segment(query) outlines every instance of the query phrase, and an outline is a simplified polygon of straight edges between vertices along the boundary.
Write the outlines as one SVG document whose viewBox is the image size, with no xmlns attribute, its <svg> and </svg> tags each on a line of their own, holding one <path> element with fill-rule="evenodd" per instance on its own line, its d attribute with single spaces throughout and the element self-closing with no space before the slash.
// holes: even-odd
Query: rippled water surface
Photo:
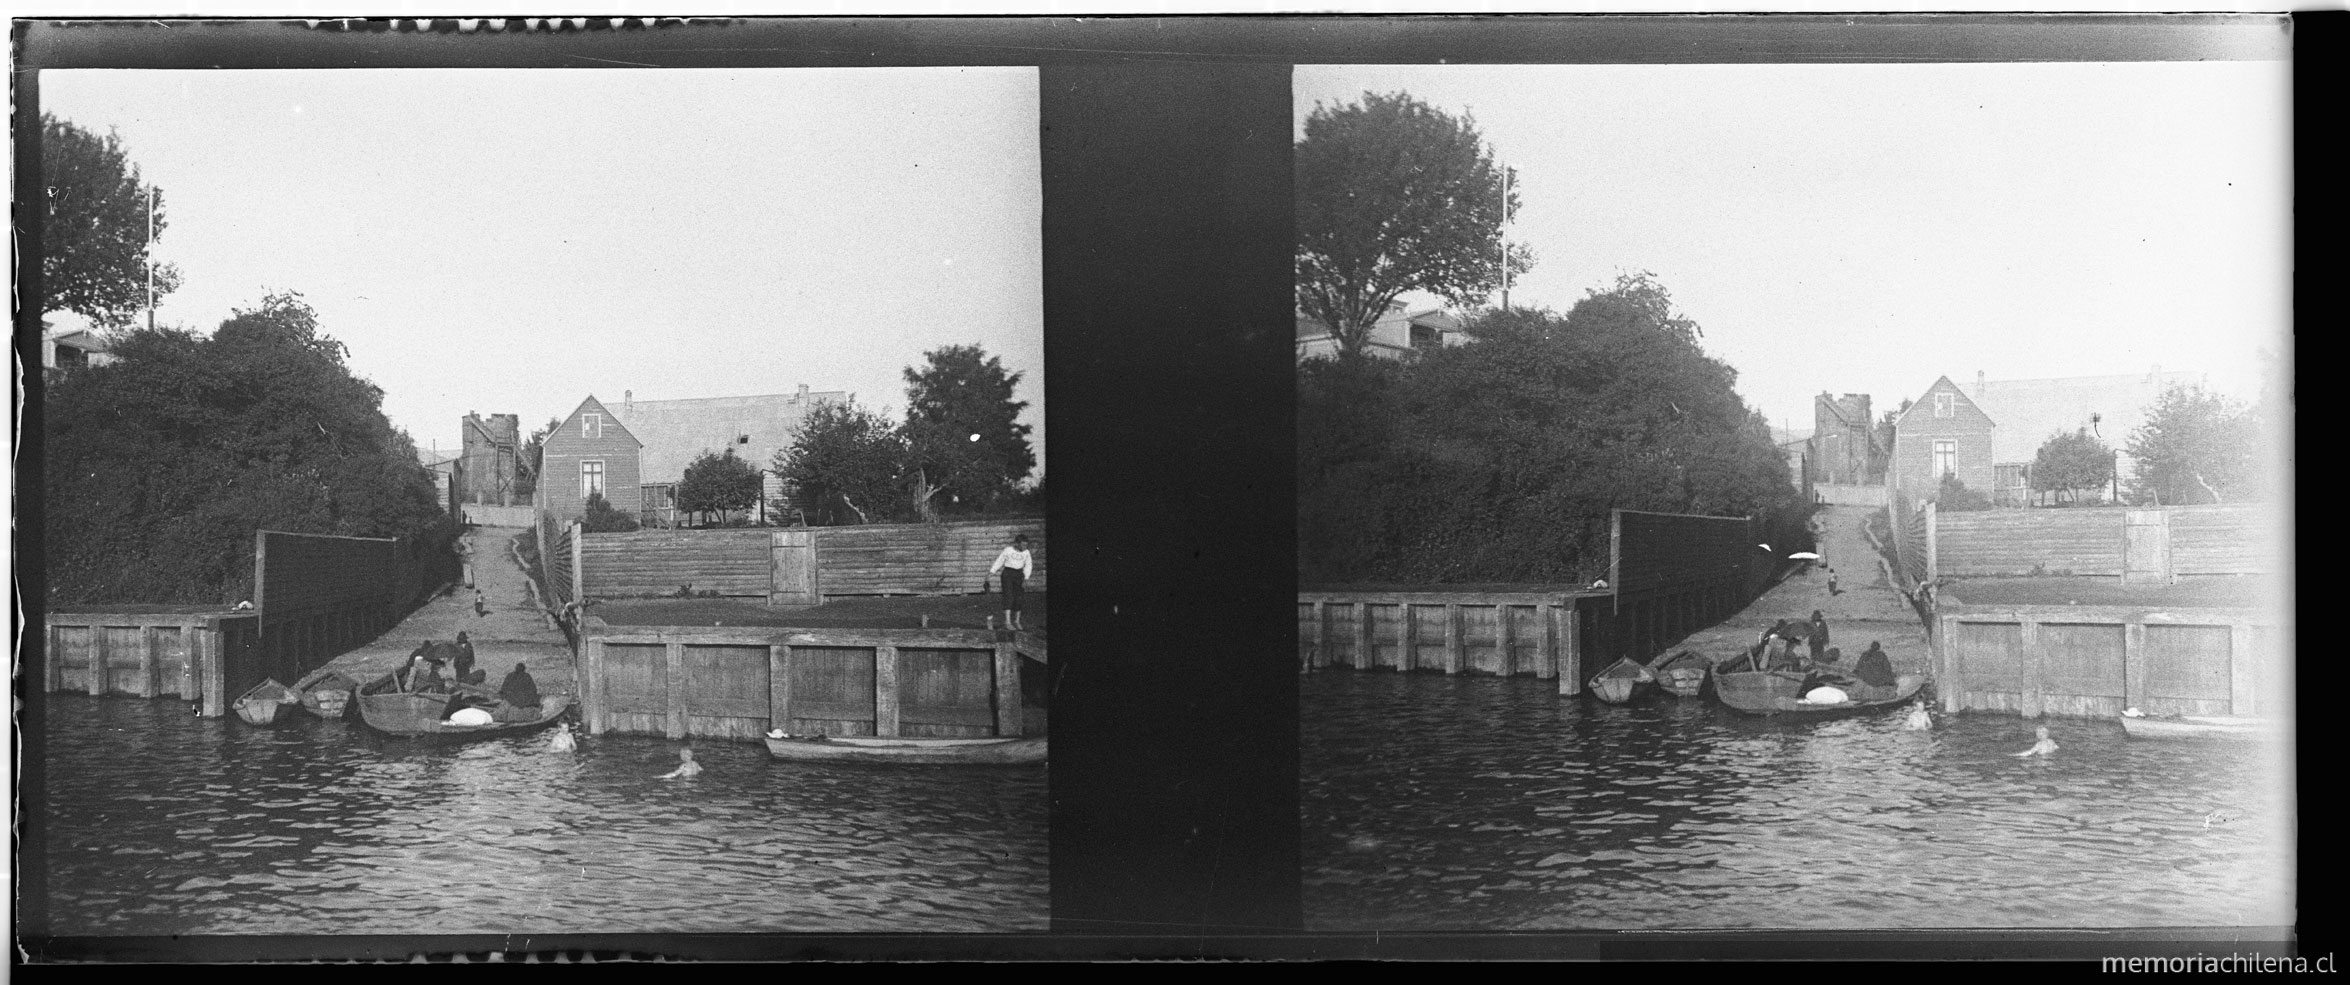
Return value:
<svg viewBox="0 0 2350 985">
<path fill-rule="evenodd" d="M 545 733 L 436 749 L 379 740 L 354 723 L 301 720 L 272 730 L 194 717 L 182 702 L 51 695 L 44 746 L 51 930 L 59 935 L 620 933 L 625 932 L 967 932 L 1044 930 L 1048 917 L 1046 770 L 1037 767 L 833 766 L 775 762 L 760 745 L 694 743 L 704 773 L 689 779 L 657 780 L 677 764 L 678 743 L 640 737 L 583 737 L 578 753 L 551 752 Z"/>
<path fill-rule="evenodd" d="M 2129 741 L 2114 722 L 2048 720 L 2061 749 L 2047 760 L 2011 756 L 2032 744 L 2034 722 L 1999 716 L 1940 716 L 1931 732 L 1902 731 L 1900 714 L 1790 724 L 1666 698 L 1616 708 L 1558 695 L 1553 681 L 1336 671 L 1301 680 L 1302 806 L 1307 926 L 1327 930 L 2269 926 L 2294 924 L 2293 808 L 2288 752 L 2257 743 Z"/>
</svg>

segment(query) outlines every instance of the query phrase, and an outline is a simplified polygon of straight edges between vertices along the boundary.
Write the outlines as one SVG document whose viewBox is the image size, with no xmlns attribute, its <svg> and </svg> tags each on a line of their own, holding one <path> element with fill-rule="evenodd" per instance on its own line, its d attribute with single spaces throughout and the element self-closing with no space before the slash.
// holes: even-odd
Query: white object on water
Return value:
<svg viewBox="0 0 2350 985">
<path fill-rule="evenodd" d="M 1846 702 L 1850 698 L 1846 692 L 1836 687 L 1823 685 L 1807 693 L 1804 697 L 1805 701 L 1815 704 L 1837 704 Z"/>
<path fill-rule="evenodd" d="M 452 715 L 447 719 L 447 724 L 458 726 L 478 726 L 492 724 L 495 720 L 493 715 L 485 709 L 468 707 L 460 710 Z"/>
</svg>

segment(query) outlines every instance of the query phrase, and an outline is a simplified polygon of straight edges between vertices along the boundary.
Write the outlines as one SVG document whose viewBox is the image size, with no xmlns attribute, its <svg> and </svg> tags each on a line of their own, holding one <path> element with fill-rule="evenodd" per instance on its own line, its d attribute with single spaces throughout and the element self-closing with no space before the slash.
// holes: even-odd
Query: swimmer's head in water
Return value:
<svg viewBox="0 0 2350 985">
<path fill-rule="evenodd" d="M 680 755 L 681 761 L 690 762 L 694 759 L 691 749 L 680 749 Z"/>
<path fill-rule="evenodd" d="M 2036 728 L 2036 738 L 2043 741 L 2049 740 L 2051 736 L 2048 728 L 2044 726 Z"/>
</svg>

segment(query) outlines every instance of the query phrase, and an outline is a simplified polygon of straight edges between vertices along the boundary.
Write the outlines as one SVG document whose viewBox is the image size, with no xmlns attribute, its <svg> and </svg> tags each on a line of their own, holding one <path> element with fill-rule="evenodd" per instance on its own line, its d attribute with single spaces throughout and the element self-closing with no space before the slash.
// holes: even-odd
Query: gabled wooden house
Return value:
<svg viewBox="0 0 2350 985">
<path fill-rule="evenodd" d="M 634 518 L 643 506 L 640 491 L 642 442 L 592 394 L 544 441 L 538 493 L 543 510 L 561 521 L 583 516 L 589 495 L 599 493 L 617 510 Z"/>
<path fill-rule="evenodd" d="M 1967 487 L 1988 496 L 1994 487 L 1993 419 L 1948 376 L 1943 376 L 1896 418 L 1888 481 L 1910 500 L 1932 497 L 1945 474 L 1953 474 Z"/>
</svg>

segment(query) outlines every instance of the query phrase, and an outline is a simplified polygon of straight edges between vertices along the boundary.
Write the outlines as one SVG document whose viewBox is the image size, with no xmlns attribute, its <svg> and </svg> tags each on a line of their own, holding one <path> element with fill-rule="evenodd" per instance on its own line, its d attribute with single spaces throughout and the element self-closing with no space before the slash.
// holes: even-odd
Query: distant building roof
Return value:
<svg viewBox="0 0 2350 985">
<path fill-rule="evenodd" d="M 2140 374 L 1978 382 L 1962 388 L 1993 421 L 1993 462 L 2000 464 L 2031 462 L 2049 437 L 2088 428 L 2112 450 L 2125 452 L 2130 435 L 2145 422 L 2147 412 L 2168 386 L 2200 384 L 2204 374 L 2184 372 L 2163 373 L 2157 370 Z"/>
<path fill-rule="evenodd" d="M 640 462 L 643 483 L 679 482 L 687 466 L 703 453 L 733 449 L 738 456 L 764 469 L 775 452 L 788 447 L 808 414 L 821 405 L 847 403 L 849 396 L 845 391 L 809 391 L 804 385 L 798 393 L 635 402 L 632 396 L 617 405 L 605 405 L 643 445 Z"/>
</svg>

